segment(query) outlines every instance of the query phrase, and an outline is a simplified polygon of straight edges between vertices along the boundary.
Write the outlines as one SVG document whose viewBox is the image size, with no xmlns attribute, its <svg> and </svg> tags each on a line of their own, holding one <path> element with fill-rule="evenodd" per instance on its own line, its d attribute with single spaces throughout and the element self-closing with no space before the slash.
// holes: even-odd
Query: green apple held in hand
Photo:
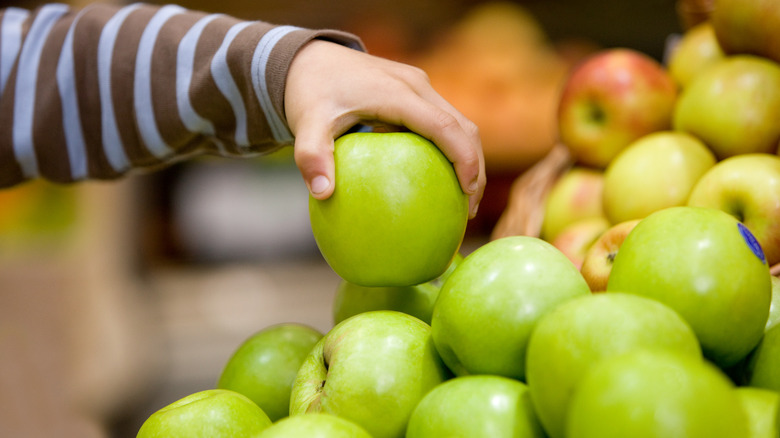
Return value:
<svg viewBox="0 0 780 438">
<path fill-rule="evenodd" d="M 414 408 L 426 393 L 449 377 L 449 372 L 441 361 L 432 341 L 430 326 L 411 316 L 397 311 L 371 311 L 354 316 L 337 325 L 320 340 L 299 370 L 292 392 L 290 416 L 314 412 L 323 412 L 343 417 L 360 425 L 375 438 L 403 437 L 410 416 Z"/>
<path fill-rule="evenodd" d="M 750 430 L 749 438 L 775 438 L 780 436 L 780 429 L 778 429 L 778 422 L 780 419 L 780 393 L 773 391 L 759 388 L 743 387 L 736 388 L 737 395 L 748 417 Z"/>
<path fill-rule="evenodd" d="M 581 220 L 599 217 L 604 217 L 602 205 L 603 171 L 576 166 L 565 173 L 556 181 L 546 198 L 545 203 L 540 237 L 551 243 L 563 229 L 572 224 Z"/>
<path fill-rule="evenodd" d="M 686 133 L 669 131 L 651 133 L 633 142 L 610 163 L 604 174 L 603 203 L 607 218 L 614 223 L 644 218 L 651 213 L 668 207 L 685 205 L 691 190 L 704 173 L 708 171 L 716 162 L 714 155 L 700 140 Z"/>
<path fill-rule="evenodd" d="M 232 390 L 243 394 L 254 402 L 274 421 L 287 416 L 289 409 L 291 388 L 299 367 L 314 346 L 323 337 L 321 333 L 310 327 L 293 323 L 270 326 L 251 336 L 238 347 L 226 364 L 217 382 L 217 388 Z"/>
<path fill-rule="evenodd" d="M 443 275 L 436 279 L 419 285 L 409 286 L 381 287 L 364 287 L 342 280 L 338 286 L 333 305 L 333 313 L 334 325 L 350 317 L 363 312 L 375 310 L 395 310 L 415 316 L 430 325 L 433 308 L 441 286 L 464 257 L 459 252 Z"/>
<path fill-rule="evenodd" d="M 780 4 L 774 0 L 718 0 L 710 18 L 717 38 L 724 51 L 730 54 L 749 53 L 769 58 L 780 63 L 780 35 L 777 31 L 780 27 Z"/>
<path fill-rule="evenodd" d="M 746 227 L 731 216 L 719 210 L 699 207 L 672 207 L 652 214 L 640 222 L 625 239 L 615 259 L 608 282 L 607 291 L 628 292 L 652 298 L 662 302 L 679 312 L 692 327 L 702 345 L 705 356 L 724 368 L 734 365 L 748 354 L 760 340 L 768 317 L 771 295 L 771 284 L 769 271 L 760 247 Z"/>
<path fill-rule="evenodd" d="M 314 237 L 323 256 L 334 271 L 345 280 L 363 286 L 405 286 L 421 284 L 442 275 L 457 252 L 464 235 L 468 218 L 468 199 L 461 189 L 452 165 L 433 143 L 413 133 L 352 133 L 341 137 L 335 141 L 335 191 L 328 200 L 317 200 L 310 196 L 309 211 Z"/>
<path fill-rule="evenodd" d="M 769 60 L 748 55 L 736 55 L 723 60 L 702 73 L 683 90 L 675 106 L 673 124 L 675 130 L 687 132 L 701 139 L 715 154 L 719 160 L 745 153 L 772 153 L 780 140 L 780 93 L 780 65 Z"/>
<path fill-rule="evenodd" d="M 711 22 L 706 21 L 691 28 L 685 32 L 670 54 L 668 65 L 669 74 L 681 88 L 685 87 L 705 69 L 726 58 L 724 53 L 718 42 Z"/>
<path fill-rule="evenodd" d="M 543 240 L 527 236 L 511 236 L 492 241 L 478 248 L 465 258 L 443 286 L 435 305 L 431 324 L 435 345 L 445 363 L 457 375 L 480 374 L 494 374 L 521 380 L 525 377 L 525 351 L 530 334 L 540 317 L 561 303 L 571 298 L 590 294 L 588 286 L 575 266 L 558 250 Z"/>
<path fill-rule="evenodd" d="M 748 386 L 763 388 L 775 391 L 780 392 L 780 324 L 776 324 L 767 330 L 764 335 L 759 344 L 749 357 L 747 365 L 747 382 Z"/>
<path fill-rule="evenodd" d="M 255 438 L 273 423 L 266 414 L 253 402 L 243 395 L 233 391 L 221 389 L 211 389 L 188 395 L 153 413 L 143 424 L 137 434 L 137 438 Z"/>
<path fill-rule="evenodd" d="M 750 437 L 748 419 L 733 385 L 719 369 L 707 361 L 670 351 L 641 349 L 609 358 L 596 365 L 585 375 L 573 394 L 566 424 L 567 438 L 677 438 Z"/>
<path fill-rule="evenodd" d="M 614 260 L 623 242 L 632 229 L 641 221 L 638 219 L 619 223 L 614 225 L 604 232 L 591 246 L 585 255 L 580 270 L 583 277 L 588 284 L 592 292 L 605 292 Z"/>
<path fill-rule="evenodd" d="M 311 414 L 299 415 L 285 418 L 275 423 L 270 427 L 264 430 L 258 438 L 372 438 L 370 434 L 364 429 L 356 424 L 343 418 L 328 414 L 322 413 L 309 413 Z"/>
<path fill-rule="evenodd" d="M 565 422 L 572 392 L 589 369 L 606 358 L 623 354 L 636 349 L 651 348 L 666 349 L 697 358 L 701 358 L 700 346 L 691 328 L 676 312 L 659 302 L 634 295 L 614 293 L 610 294 L 595 294 L 575 299 L 562 304 L 542 318 L 530 338 L 527 355 L 527 382 L 536 411 L 550 438 L 564 438 Z"/>
<path fill-rule="evenodd" d="M 575 69 L 565 84 L 558 107 L 559 135 L 561 140 L 570 150 L 576 161 L 602 170 L 624 148 L 634 140 L 653 132 L 670 129 L 673 110 L 677 96 L 677 88 L 672 78 L 659 62 L 640 52 L 629 49 L 606 49 L 592 56 Z"/>
<path fill-rule="evenodd" d="M 780 157 L 769 154 L 745 154 L 723 160 L 710 169 L 695 185 L 688 200 L 687 205 L 720 209 L 730 214 L 746 225 L 759 242 L 770 266 L 780 262 Z"/>
<path fill-rule="evenodd" d="M 457 377 L 441 384 L 432 390 L 420 401 L 410 418 L 405 438 L 478 437 L 503 438 L 544 438 L 544 432 L 535 414 L 526 385 L 516 380 L 498 376 L 481 375 Z"/>
</svg>

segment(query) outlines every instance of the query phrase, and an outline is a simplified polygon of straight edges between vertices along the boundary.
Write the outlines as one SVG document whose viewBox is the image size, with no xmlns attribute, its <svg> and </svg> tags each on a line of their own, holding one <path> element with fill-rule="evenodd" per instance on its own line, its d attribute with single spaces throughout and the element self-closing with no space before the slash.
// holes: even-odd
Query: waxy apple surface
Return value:
<svg viewBox="0 0 780 438">
<path fill-rule="evenodd" d="M 737 395 L 748 417 L 750 429 L 750 438 L 775 438 L 780 436 L 780 428 L 778 428 L 780 417 L 780 392 L 765 389 L 744 386 L 736 388 Z"/>
<path fill-rule="evenodd" d="M 478 248 L 465 258 L 443 286 L 435 305 L 431 324 L 436 347 L 447 366 L 457 375 L 480 374 L 493 374 L 522 380 L 525 375 L 525 356 L 528 337 L 541 316 L 569 298 L 590 294 L 588 286 L 577 269 L 565 255 L 544 240 L 527 236 L 511 236 L 492 241 Z"/>
<path fill-rule="evenodd" d="M 365 429 L 375 438 L 403 438 L 411 412 L 425 394 L 450 376 L 436 350 L 431 337 L 431 327 L 418 319 L 398 311 L 371 311 L 354 316 L 337 325 L 321 339 L 301 366 L 292 389 L 290 416 L 316 412 L 323 412 L 342 417 L 356 423 Z"/>
<path fill-rule="evenodd" d="M 136 438 L 255 438 L 272 424 L 267 415 L 253 402 L 245 396 L 233 391 L 221 389 L 210 389 L 190 394 L 153 413 L 143 424 L 139 430 Z"/>
<path fill-rule="evenodd" d="M 771 284 L 769 270 L 760 247 L 745 226 L 730 215 L 719 210 L 699 207 L 672 207 L 655 213 L 642 220 L 625 239 L 615 259 L 606 290 L 632 293 L 655 299 L 675 309 L 692 327 L 702 345 L 705 356 L 724 368 L 734 365 L 748 354 L 760 340 L 768 317 L 771 295 Z"/>
<path fill-rule="evenodd" d="M 780 65 L 769 60 L 748 55 L 736 55 L 723 60 L 702 73 L 683 90 L 675 106 L 673 120 L 673 129 L 687 132 L 702 140 L 715 154 L 719 160 L 745 153 L 773 153 L 780 139 L 780 93 Z"/>
<path fill-rule="evenodd" d="M 464 235 L 468 218 L 468 199 L 461 189 L 453 166 L 433 143 L 413 133 L 351 133 L 338 138 L 335 143 L 335 191 L 326 201 L 310 197 L 309 210 L 313 234 L 323 256 L 334 271 L 345 280 L 363 286 L 405 286 L 421 284 L 437 277 L 444 272 L 457 253 Z"/>
<path fill-rule="evenodd" d="M 780 4 L 774 0 L 719 0 L 710 17 L 717 38 L 724 51 L 730 54 L 747 53 L 758 55 L 780 62 L 780 35 L 777 31 L 780 27 Z"/>
<path fill-rule="evenodd" d="M 237 348 L 225 365 L 217 383 L 217 388 L 233 390 L 246 396 L 254 402 L 274 421 L 287 416 L 289 412 L 291 387 L 300 366 L 316 343 L 322 338 L 322 334 L 313 328 L 299 324 L 286 323 L 268 327 L 251 336 Z"/>
<path fill-rule="evenodd" d="M 430 325 L 434 305 L 442 285 L 464 258 L 459 252 L 443 275 L 433 280 L 419 285 L 409 286 L 381 287 L 364 287 L 342 280 L 339 285 L 333 303 L 333 319 L 335 324 L 359 313 L 376 310 L 394 310 L 409 314 L 418 318 Z"/>
<path fill-rule="evenodd" d="M 478 437 L 503 438 L 541 438 L 545 436 L 542 428 L 534 411 L 526 385 L 516 380 L 498 376 L 485 375 L 457 377 L 441 384 L 429 392 L 420 402 L 411 416 L 405 438 Z"/>
<path fill-rule="evenodd" d="M 564 437 L 565 423 L 572 392 L 589 369 L 605 358 L 623 354 L 636 349 L 653 348 L 670 350 L 701 359 L 701 350 L 695 335 L 688 324 L 672 309 L 654 300 L 629 294 L 609 294 L 593 294 L 563 303 L 540 320 L 530 339 L 527 356 L 527 382 L 536 411 L 549 436 L 553 438 Z"/>
<path fill-rule="evenodd" d="M 670 131 L 662 131 L 643 136 L 626 147 L 608 166 L 604 174 L 603 206 L 607 217 L 613 224 L 643 218 L 651 213 L 668 207 L 685 205 L 693 188 L 702 176 L 716 164 L 715 156 L 700 140 L 686 133 Z"/>
<path fill-rule="evenodd" d="M 717 367 L 699 358 L 667 351 L 642 349 L 609 358 L 596 365 L 585 375 L 573 394 L 567 422 L 567 438 L 679 438 L 750 437 L 748 419 L 733 385 Z"/>
<path fill-rule="evenodd" d="M 669 58 L 668 69 L 670 74 L 678 85 L 682 88 L 686 87 L 690 82 L 709 67 L 724 59 L 725 55 L 717 39 L 711 22 L 705 21 L 687 30 L 672 50 Z"/>
<path fill-rule="evenodd" d="M 746 225 L 761 246 L 770 267 L 780 262 L 780 157 L 770 154 L 743 154 L 723 160 L 707 171 L 695 185 L 687 202 L 687 205 L 720 209 L 730 214 Z"/>
<path fill-rule="evenodd" d="M 780 392 L 780 324 L 776 324 L 767 330 L 764 335 L 759 344 L 749 357 L 747 365 L 747 383 L 749 386 L 769 389 L 775 391 Z"/>
<path fill-rule="evenodd" d="M 309 413 L 311 414 L 299 415 L 285 418 L 275 423 L 270 427 L 264 430 L 257 438 L 372 438 L 370 434 L 358 425 L 343 418 L 323 413 Z"/>
</svg>

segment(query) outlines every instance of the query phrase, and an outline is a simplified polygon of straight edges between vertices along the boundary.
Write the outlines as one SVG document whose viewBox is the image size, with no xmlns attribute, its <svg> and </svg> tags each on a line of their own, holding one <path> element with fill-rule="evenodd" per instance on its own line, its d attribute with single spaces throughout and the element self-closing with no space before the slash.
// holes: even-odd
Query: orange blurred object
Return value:
<svg viewBox="0 0 780 438">
<path fill-rule="evenodd" d="M 539 160 L 554 146 L 556 135 L 555 114 L 560 86 L 568 70 L 567 62 L 558 53 L 534 18 L 518 4 L 498 2 L 477 6 L 415 63 L 428 73 L 433 85 L 447 100 L 478 125 L 480 130 L 488 173 L 518 173 Z"/>
</svg>

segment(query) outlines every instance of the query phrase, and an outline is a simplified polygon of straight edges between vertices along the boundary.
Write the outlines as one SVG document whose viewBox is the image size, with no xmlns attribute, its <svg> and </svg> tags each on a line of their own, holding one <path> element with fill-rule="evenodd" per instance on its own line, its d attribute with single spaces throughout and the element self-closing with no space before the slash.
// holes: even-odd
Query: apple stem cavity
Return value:
<svg viewBox="0 0 780 438">
<path fill-rule="evenodd" d="M 596 101 L 590 101 L 588 107 L 588 113 L 589 119 L 593 121 L 596 124 L 602 124 L 606 119 L 606 114 L 602 107 Z"/>
</svg>

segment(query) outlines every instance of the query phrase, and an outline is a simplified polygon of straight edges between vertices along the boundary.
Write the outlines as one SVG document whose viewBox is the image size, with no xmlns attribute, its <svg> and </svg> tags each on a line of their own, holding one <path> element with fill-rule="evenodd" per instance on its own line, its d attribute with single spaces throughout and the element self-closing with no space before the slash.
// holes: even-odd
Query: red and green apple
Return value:
<svg viewBox="0 0 780 438">
<path fill-rule="evenodd" d="M 624 48 L 604 49 L 591 56 L 574 69 L 564 85 L 558 107 L 559 135 L 561 142 L 568 147 L 577 162 L 596 168 L 605 168 L 614 157 L 631 142 L 649 133 L 669 129 L 677 94 L 677 86 L 665 68 L 653 58 L 636 50 Z"/>
</svg>

